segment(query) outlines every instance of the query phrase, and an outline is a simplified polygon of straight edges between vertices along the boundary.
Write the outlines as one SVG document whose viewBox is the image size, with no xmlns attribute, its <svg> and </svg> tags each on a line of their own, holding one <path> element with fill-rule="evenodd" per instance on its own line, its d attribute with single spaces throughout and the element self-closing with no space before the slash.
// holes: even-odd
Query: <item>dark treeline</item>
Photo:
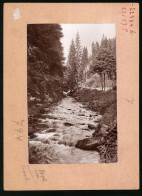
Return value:
<svg viewBox="0 0 142 196">
<path fill-rule="evenodd" d="M 28 72 L 27 70 L 28 78 L 27 76 L 28 82 L 28 95 L 29 121 L 34 116 L 39 114 L 42 107 L 49 104 L 57 101 L 63 97 L 63 61 L 64 61 L 63 54 L 63 49 L 60 40 L 63 36 L 61 26 L 58 24 L 29 24 L 27 27 L 27 66 Z"/>
</svg>

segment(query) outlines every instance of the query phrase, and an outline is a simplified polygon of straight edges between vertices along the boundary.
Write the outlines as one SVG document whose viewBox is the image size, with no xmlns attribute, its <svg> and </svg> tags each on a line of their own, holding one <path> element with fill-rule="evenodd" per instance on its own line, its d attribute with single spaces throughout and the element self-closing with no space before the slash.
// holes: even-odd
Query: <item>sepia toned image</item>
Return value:
<svg viewBox="0 0 142 196">
<path fill-rule="evenodd" d="M 4 173 L 3 177 L 4 181 L 4 190 L 8 191 L 33 190 L 134 190 L 139 189 L 139 68 L 139 3 L 5 3 L 3 9 L 4 13 L 3 28 L 4 36 L 3 42 L 4 66 L 4 129 L 3 134 L 4 146 Z"/>
<path fill-rule="evenodd" d="M 29 164 L 72 163 L 110 163 L 117 162 L 117 118 L 116 97 L 117 93 L 116 74 L 116 47 L 115 24 L 27 24 L 27 50 L 28 98 L 28 124 Z"/>
</svg>

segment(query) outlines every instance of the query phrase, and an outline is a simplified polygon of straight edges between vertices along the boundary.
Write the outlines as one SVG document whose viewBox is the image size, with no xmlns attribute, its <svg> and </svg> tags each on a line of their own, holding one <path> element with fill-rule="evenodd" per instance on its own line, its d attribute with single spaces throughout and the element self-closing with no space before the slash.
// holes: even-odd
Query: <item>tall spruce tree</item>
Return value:
<svg viewBox="0 0 142 196">
<path fill-rule="evenodd" d="M 79 34 L 77 31 L 75 43 L 76 53 L 76 59 L 77 73 L 77 79 L 78 83 L 79 83 L 81 76 L 80 75 L 81 65 L 82 51 L 81 43 L 79 42 L 81 42 L 80 39 Z"/>
<path fill-rule="evenodd" d="M 92 44 L 92 66 L 95 66 L 96 62 L 96 56 L 97 52 L 94 42 Z"/>
<path fill-rule="evenodd" d="M 86 69 L 88 65 L 89 61 L 88 56 L 88 52 L 87 47 L 84 47 L 83 49 L 81 63 L 80 78 L 81 76 L 80 80 L 84 82 L 85 82 L 86 78 Z"/>
<path fill-rule="evenodd" d="M 100 49 L 99 44 L 98 42 L 94 43 L 93 41 L 92 46 L 92 64 L 91 62 L 92 66 L 95 66 L 96 64 L 96 58 L 98 51 L 99 53 L 99 47 Z"/>
<path fill-rule="evenodd" d="M 68 60 L 68 64 L 70 72 L 69 77 L 69 85 L 71 90 L 74 90 L 76 88 L 78 81 L 77 65 L 76 52 L 75 44 L 73 40 L 72 40 L 69 51 Z"/>
<path fill-rule="evenodd" d="M 110 44 L 106 37 L 103 36 L 101 43 L 101 45 L 98 53 L 96 57 L 96 66 L 94 67 L 94 71 L 98 73 L 100 75 L 102 87 L 102 90 L 105 90 L 105 83 L 106 73 L 110 79 L 113 80 L 114 80 L 114 77 L 116 77 L 116 62 L 115 58 L 112 53 L 112 50 L 113 52 L 111 45 L 111 41 Z"/>
</svg>

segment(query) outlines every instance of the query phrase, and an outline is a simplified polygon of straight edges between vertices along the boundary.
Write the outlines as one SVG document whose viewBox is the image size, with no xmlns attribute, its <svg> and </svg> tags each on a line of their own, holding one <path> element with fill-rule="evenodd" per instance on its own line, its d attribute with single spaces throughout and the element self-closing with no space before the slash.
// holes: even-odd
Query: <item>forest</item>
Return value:
<svg viewBox="0 0 142 196">
<path fill-rule="evenodd" d="M 81 43 L 78 32 L 75 41 L 72 40 L 70 47 L 67 64 L 66 67 L 66 72 L 67 76 L 66 77 L 66 81 L 70 83 L 70 90 L 74 90 L 85 83 L 87 79 L 88 79 L 95 75 L 96 73 L 100 78 L 101 89 L 105 91 L 106 83 L 106 76 L 108 80 L 111 80 L 112 86 L 113 89 L 117 87 L 115 86 L 116 82 L 116 42 L 115 38 L 113 39 L 107 39 L 103 34 L 102 40 L 100 46 L 98 42 L 94 43 L 93 41 L 92 46 L 92 52 L 89 56 L 87 48 L 85 47 L 82 48 Z"/>
<path fill-rule="evenodd" d="M 101 42 L 92 42 L 91 47 L 91 53 L 89 53 L 86 46 L 82 46 L 82 42 L 80 38 L 79 32 L 76 32 L 76 39 L 71 41 L 67 59 L 64 56 L 64 49 L 61 42 L 63 36 L 61 24 L 29 24 L 27 27 L 27 88 L 28 110 L 28 124 L 29 146 L 29 163 L 72 163 L 71 159 L 78 163 L 81 156 L 86 158 L 82 159 L 86 161 L 87 157 L 90 157 L 90 162 L 104 162 L 108 163 L 117 161 L 117 98 L 116 93 L 117 89 L 116 80 L 116 38 L 111 39 L 103 35 Z"/>
</svg>

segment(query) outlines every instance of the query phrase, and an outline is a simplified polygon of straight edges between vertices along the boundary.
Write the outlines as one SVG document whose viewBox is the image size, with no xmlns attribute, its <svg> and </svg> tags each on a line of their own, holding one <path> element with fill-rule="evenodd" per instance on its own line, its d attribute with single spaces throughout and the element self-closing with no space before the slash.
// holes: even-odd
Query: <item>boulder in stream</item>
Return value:
<svg viewBox="0 0 142 196">
<path fill-rule="evenodd" d="M 38 123 L 37 126 L 39 129 L 45 128 L 49 128 L 49 125 L 48 124 L 43 122 L 44 123 Z"/>
<path fill-rule="evenodd" d="M 30 136 L 30 139 L 33 139 L 37 137 L 34 133 Z"/>
<path fill-rule="evenodd" d="M 56 129 L 54 128 L 50 128 L 46 130 L 42 133 L 47 133 L 56 132 Z"/>
<path fill-rule="evenodd" d="M 100 145 L 100 141 L 95 139 L 96 138 L 85 138 L 87 139 L 79 140 L 75 146 L 77 148 L 79 148 L 83 150 L 94 150 L 99 151 L 97 147 Z"/>
<path fill-rule="evenodd" d="M 107 132 L 109 128 L 107 125 L 103 124 L 101 127 L 100 131 L 103 133 L 107 133 Z"/>
<path fill-rule="evenodd" d="M 73 126 L 73 124 L 68 122 L 65 122 L 64 125 L 67 126 Z"/>
<path fill-rule="evenodd" d="M 79 113 L 78 116 L 85 116 L 85 114 L 81 113 Z"/>
<path fill-rule="evenodd" d="M 88 128 L 91 129 L 95 129 L 96 128 L 95 125 L 91 124 L 88 124 Z"/>
</svg>

